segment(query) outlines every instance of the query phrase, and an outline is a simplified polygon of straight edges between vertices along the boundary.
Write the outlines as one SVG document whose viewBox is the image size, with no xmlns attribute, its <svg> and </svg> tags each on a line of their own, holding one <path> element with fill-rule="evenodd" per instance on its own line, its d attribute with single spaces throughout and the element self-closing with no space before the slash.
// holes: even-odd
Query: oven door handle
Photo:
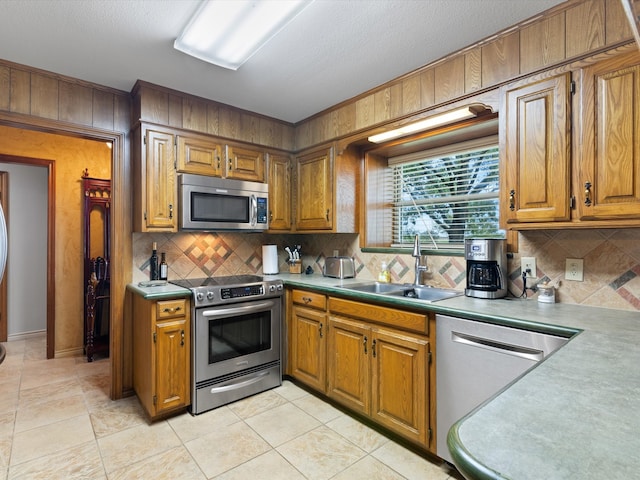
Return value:
<svg viewBox="0 0 640 480">
<path fill-rule="evenodd" d="M 273 301 L 267 301 L 249 305 L 226 308 L 221 308 L 206 310 L 201 314 L 207 318 L 221 318 L 233 315 L 251 313 L 273 308 L 275 304 Z"/>
<path fill-rule="evenodd" d="M 267 369 L 267 371 L 259 372 L 254 376 L 248 379 L 241 382 L 228 384 L 221 386 L 211 388 L 211 393 L 218 393 L 237 389 L 242 388 L 247 386 L 258 382 L 264 379 L 270 373 Z"/>
</svg>

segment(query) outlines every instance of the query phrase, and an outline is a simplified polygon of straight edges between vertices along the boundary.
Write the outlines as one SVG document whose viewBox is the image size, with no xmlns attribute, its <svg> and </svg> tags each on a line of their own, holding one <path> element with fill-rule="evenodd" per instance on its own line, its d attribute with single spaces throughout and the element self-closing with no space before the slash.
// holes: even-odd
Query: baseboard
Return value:
<svg viewBox="0 0 640 480">
<path fill-rule="evenodd" d="M 42 337 L 46 337 L 46 330 L 41 330 L 37 331 L 25 332 L 9 335 L 7 337 L 7 342 L 23 340 L 34 339 Z"/>
<path fill-rule="evenodd" d="M 84 356 L 84 351 L 83 347 L 78 347 L 80 348 L 73 348 L 62 350 L 56 350 L 54 354 L 54 358 L 73 357 Z"/>
</svg>

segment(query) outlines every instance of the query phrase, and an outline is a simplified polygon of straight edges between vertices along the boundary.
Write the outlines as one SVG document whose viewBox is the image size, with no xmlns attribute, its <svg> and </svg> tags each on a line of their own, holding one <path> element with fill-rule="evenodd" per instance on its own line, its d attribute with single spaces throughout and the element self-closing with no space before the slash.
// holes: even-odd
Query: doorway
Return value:
<svg viewBox="0 0 640 480">
<path fill-rule="evenodd" d="M 53 161 L 48 160 L 7 155 L 0 155 L 0 162 L 8 172 L 0 172 L 0 198 L 7 207 L 5 212 L 8 226 L 10 255 L 7 262 L 7 267 L 0 290 L 0 341 L 6 341 L 12 337 L 16 338 L 38 332 L 46 331 L 47 341 L 47 358 L 53 358 L 55 353 L 55 285 L 54 281 L 55 261 L 53 253 L 55 249 L 55 199 L 54 195 L 55 173 Z M 15 201 L 9 202 L 11 184 L 14 188 L 12 197 Z M 10 297 L 7 292 L 14 292 Z"/>
</svg>

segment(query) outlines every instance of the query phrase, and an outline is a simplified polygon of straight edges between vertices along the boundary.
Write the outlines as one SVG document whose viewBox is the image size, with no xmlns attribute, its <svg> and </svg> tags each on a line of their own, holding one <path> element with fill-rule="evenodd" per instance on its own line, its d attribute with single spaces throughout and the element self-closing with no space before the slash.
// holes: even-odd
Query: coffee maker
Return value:
<svg viewBox="0 0 640 480">
<path fill-rule="evenodd" d="M 471 297 L 490 299 L 503 298 L 507 293 L 506 269 L 507 265 L 506 252 L 506 239 L 488 238 L 477 239 L 469 238 L 465 240 L 465 256 L 467 269 L 465 295 Z"/>
</svg>

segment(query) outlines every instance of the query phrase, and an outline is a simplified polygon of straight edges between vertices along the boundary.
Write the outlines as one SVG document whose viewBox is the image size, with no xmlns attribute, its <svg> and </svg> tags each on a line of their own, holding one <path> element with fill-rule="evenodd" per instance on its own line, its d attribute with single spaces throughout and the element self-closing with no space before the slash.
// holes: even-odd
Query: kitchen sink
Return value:
<svg viewBox="0 0 640 480">
<path fill-rule="evenodd" d="M 464 293 L 456 290 L 427 286 L 420 286 L 408 284 L 398 284 L 374 282 L 363 283 L 347 285 L 343 285 L 340 287 L 350 290 L 359 292 L 376 294 L 388 296 L 399 296 L 429 302 L 434 302 L 461 295 Z"/>
<path fill-rule="evenodd" d="M 463 292 L 455 290 L 426 286 L 413 286 L 413 287 L 406 289 L 402 292 L 403 297 L 412 298 L 425 301 L 433 302 L 462 295 Z"/>
<path fill-rule="evenodd" d="M 364 283 L 346 285 L 341 286 L 346 289 L 362 292 L 368 293 L 385 294 L 402 293 L 408 286 L 401 284 L 383 283 L 377 282 L 370 282 Z"/>
</svg>

